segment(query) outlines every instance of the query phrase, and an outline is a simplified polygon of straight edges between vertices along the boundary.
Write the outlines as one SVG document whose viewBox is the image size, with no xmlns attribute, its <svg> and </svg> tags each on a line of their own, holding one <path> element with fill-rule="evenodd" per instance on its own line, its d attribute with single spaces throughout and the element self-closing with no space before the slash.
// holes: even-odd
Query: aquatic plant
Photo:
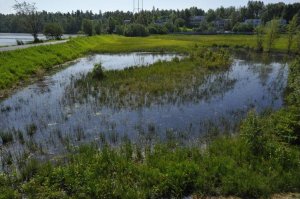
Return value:
<svg viewBox="0 0 300 199">
<path fill-rule="evenodd" d="M 93 69 L 92 74 L 93 78 L 100 80 L 104 78 L 105 78 L 104 68 L 103 67 L 101 63 L 97 64 L 95 64 Z"/>
<path fill-rule="evenodd" d="M 216 50 L 214 51 L 203 48 L 198 48 L 198 49 L 191 52 L 190 57 L 191 60 L 196 63 L 211 70 L 218 69 L 228 69 L 232 63 L 232 60 L 230 55 L 228 51 L 221 49 Z"/>
<path fill-rule="evenodd" d="M 37 132 L 37 126 L 35 124 L 31 124 L 27 126 L 26 129 L 27 135 L 31 137 Z"/>
<path fill-rule="evenodd" d="M 225 71 L 230 67 L 232 60 L 227 51 L 223 50 L 195 49 L 196 52 L 191 52 L 190 56 L 180 60 L 178 57 L 169 62 L 161 61 L 148 66 L 135 66 L 127 68 L 123 70 L 113 70 L 103 71 L 101 65 L 98 76 L 96 71 L 91 72 L 82 78 L 74 80 L 67 88 L 66 97 L 66 103 L 72 104 L 77 101 L 85 100 L 91 96 L 96 99 L 104 106 L 110 106 L 115 108 L 128 107 L 136 108 L 142 106 L 148 106 L 152 104 L 177 102 L 186 100 L 195 101 L 207 96 L 204 89 L 198 89 L 209 77 L 212 72 L 220 78 L 214 80 L 216 84 L 207 85 L 206 91 L 210 91 L 209 94 L 221 92 L 231 88 L 235 81 L 220 73 Z M 105 78 L 97 79 L 104 76 Z"/>
<path fill-rule="evenodd" d="M 13 134 L 10 132 L 5 132 L 1 131 L 0 133 L 0 137 L 2 140 L 3 145 L 6 145 L 12 143 L 14 140 Z"/>
<path fill-rule="evenodd" d="M 24 136 L 22 131 L 18 130 L 17 132 L 17 136 L 20 143 L 23 145 L 25 142 Z"/>
</svg>

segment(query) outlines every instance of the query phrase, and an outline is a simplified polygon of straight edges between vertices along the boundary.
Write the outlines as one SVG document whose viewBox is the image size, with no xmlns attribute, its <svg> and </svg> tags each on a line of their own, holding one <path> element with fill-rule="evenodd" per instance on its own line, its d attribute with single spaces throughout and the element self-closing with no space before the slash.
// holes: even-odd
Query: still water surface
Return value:
<svg viewBox="0 0 300 199">
<path fill-rule="evenodd" d="M 25 44 L 33 41 L 33 38 L 31 34 L 21 33 L 0 33 L 0 46 L 10 46 L 17 45 L 17 40 L 25 42 L 23 43 Z M 63 35 L 62 39 L 66 39 L 70 37 L 74 37 L 77 35 Z M 39 34 L 38 37 L 41 40 L 46 40 L 46 38 L 43 34 Z"/>
<path fill-rule="evenodd" d="M 250 109 L 260 112 L 266 109 L 277 109 L 283 106 L 283 93 L 287 83 L 288 65 L 279 56 L 267 58 L 245 54 L 235 54 L 233 63 L 229 70 L 205 76 L 205 82 L 197 87 L 197 96 L 193 96 L 194 92 L 187 93 L 183 96 L 177 94 L 176 101 L 168 101 L 132 108 L 131 107 L 115 108 L 101 103 L 92 95 L 86 95 L 84 100 L 66 100 L 66 93 L 77 92 L 73 86 L 74 82 L 92 70 L 95 63 L 101 62 L 106 70 L 118 70 L 137 65 L 148 65 L 161 60 L 168 61 L 179 55 L 171 54 L 130 53 L 132 54 L 107 55 L 109 54 L 95 55 L 80 59 L 65 69 L 19 91 L 0 103 L 0 130 L 20 130 L 24 132 L 32 125 L 37 126 L 37 133 L 33 136 L 37 143 L 42 143 L 50 153 L 58 153 L 61 140 L 67 137 L 70 142 L 75 143 L 103 139 L 103 136 L 111 142 L 118 142 L 123 137 L 138 141 L 157 138 L 164 139 L 171 132 L 187 140 L 192 140 L 209 131 L 212 126 L 217 126 L 229 130 L 243 118 Z"/>
</svg>

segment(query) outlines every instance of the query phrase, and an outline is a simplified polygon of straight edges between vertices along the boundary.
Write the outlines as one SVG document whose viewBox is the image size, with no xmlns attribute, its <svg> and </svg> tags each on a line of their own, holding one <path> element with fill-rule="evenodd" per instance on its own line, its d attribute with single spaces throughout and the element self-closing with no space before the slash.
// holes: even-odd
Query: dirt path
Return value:
<svg viewBox="0 0 300 199">
<path fill-rule="evenodd" d="M 62 41 L 57 41 L 49 42 L 34 44 L 22 45 L 16 46 L 2 47 L 0 48 L 0 52 L 11 51 L 17 50 L 20 49 L 24 49 L 37 46 L 51 45 L 65 43 L 69 40 L 60 40 Z"/>
</svg>

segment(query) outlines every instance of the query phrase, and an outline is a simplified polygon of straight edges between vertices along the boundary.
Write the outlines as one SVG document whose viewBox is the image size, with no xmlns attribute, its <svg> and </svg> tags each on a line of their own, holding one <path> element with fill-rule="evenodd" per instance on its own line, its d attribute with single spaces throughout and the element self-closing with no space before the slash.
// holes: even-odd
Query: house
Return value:
<svg viewBox="0 0 300 199">
<path fill-rule="evenodd" d="M 288 20 L 282 19 L 279 20 L 280 24 L 280 25 L 285 26 L 283 25 L 287 25 L 287 21 Z"/>
<path fill-rule="evenodd" d="M 205 20 L 205 16 L 193 16 L 191 17 L 190 18 L 190 25 L 193 26 L 199 26 L 201 22 L 203 22 Z"/>
<path fill-rule="evenodd" d="M 225 30 L 228 25 L 230 25 L 231 21 L 230 19 L 220 19 L 213 21 L 213 22 L 215 26 L 218 30 Z"/>
<path fill-rule="evenodd" d="M 254 27 L 256 27 L 262 24 L 262 20 L 260 19 L 246 19 L 244 23 L 246 24 L 250 24 Z"/>
<path fill-rule="evenodd" d="M 166 24 L 169 20 L 168 18 L 160 18 L 162 19 L 157 19 L 155 22 L 156 25 L 158 25 L 162 26 Z"/>
<path fill-rule="evenodd" d="M 131 22 L 131 20 L 124 20 L 123 23 L 126 24 L 130 24 Z"/>
</svg>

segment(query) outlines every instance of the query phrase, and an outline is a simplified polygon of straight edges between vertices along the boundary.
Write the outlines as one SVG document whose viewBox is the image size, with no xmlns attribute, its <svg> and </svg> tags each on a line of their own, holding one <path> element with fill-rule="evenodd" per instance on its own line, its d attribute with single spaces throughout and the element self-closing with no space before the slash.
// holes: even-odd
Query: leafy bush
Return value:
<svg viewBox="0 0 300 199">
<path fill-rule="evenodd" d="M 228 51 L 222 49 L 214 50 L 216 51 L 200 48 L 197 49 L 190 53 L 190 59 L 194 61 L 195 63 L 212 70 L 217 69 L 228 69 L 230 66 L 232 62 L 231 56 L 230 55 Z"/>
<path fill-rule="evenodd" d="M 92 72 L 93 78 L 99 79 L 103 79 L 105 77 L 104 70 L 101 63 L 97 64 L 96 65 L 95 63 L 94 68 Z"/>
<path fill-rule="evenodd" d="M 168 33 L 168 29 L 164 26 L 161 26 L 156 24 L 153 24 L 149 25 L 148 29 L 150 34 L 166 34 Z"/>
<path fill-rule="evenodd" d="M 244 23 L 238 23 L 233 27 L 233 31 L 236 32 L 253 32 L 254 28 L 252 24 Z"/>
<path fill-rule="evenodd" d="M 147 36 L 149 35 L 149 31 L 148 30 L 144 25 L 138 24 L 132 24 L 125 26 L 124 33 L 124 35 L 129 37 L 142 36 Z"/>
<path fill-rule="evenodd" d="M 16 40 L 17 45 L 24 45 L 24 42 L 21 40 Z"/>
<path fill-rule="evenodd" d="M 168 32 L 171 33 L 178 31 L 178 29 L 174 24 L 169 22 L 170 23 L 166 23 L 165 26 L 166 29 L 167 27 Z"/>
<path fill-rule="evenodd" d="M 124 35 L 124 31 L 125 27 L 122 25 L 117 25 L 115 29 L 116 34 L 120 35 Z"/>
<path fill-rule="evenodd" d="M 53 39 L 57 39 L 57 40 L 61 39 L 61 38 L 63 34 L 63 29 L 59 24 L 55 23 L 48 23 L 50 24 L 46 24 L 44 28 L 44 35 L 48 38 Z"/>
</svg>

